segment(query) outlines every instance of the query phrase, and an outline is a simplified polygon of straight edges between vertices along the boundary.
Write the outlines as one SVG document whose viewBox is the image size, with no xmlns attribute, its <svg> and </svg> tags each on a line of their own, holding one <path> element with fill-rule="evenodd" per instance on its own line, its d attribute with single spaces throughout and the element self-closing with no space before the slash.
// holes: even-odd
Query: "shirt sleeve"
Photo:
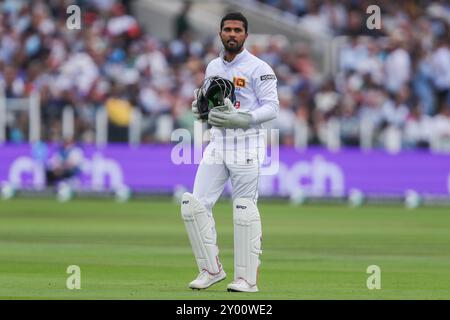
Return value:
<svg viewBox="0 0 450 320">
<path fill-rule="evenodd" d="M 254 89 L 260 107 L 252 111 L 251 112 L 253 124 L 258 124 L 272 120 L 277 117 L 279 110 L 279 103 L 277 89 L 277 79 L 273 70 L 268 64 L 265 63 L 258 67 L 254 74 Z"/>
<path fill-rule="evenodd" d="M 218 72 L 217 68 L 215 64 L 215 60 L 212 60 L 207 66 L 205 72 L 205 79 L 209 77 L 214 76 L 218 74 Z"/>
</svg>

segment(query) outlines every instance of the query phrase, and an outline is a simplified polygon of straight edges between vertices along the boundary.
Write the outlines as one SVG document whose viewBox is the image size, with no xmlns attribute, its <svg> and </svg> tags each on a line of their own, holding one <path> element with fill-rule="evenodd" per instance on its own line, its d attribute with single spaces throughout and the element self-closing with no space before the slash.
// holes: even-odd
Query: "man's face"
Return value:
<svg viewBox="0 0 450 320">
<path fill-rule="evenodd" d="M 246 39 L 248 35 L 245 31 L 244 23 L 241 21 L 230 20 L 226 20 L 219 34 L 224 47 L 226 51 L 233 53 L 237 53 L 241 50 Z"/>
</svg>

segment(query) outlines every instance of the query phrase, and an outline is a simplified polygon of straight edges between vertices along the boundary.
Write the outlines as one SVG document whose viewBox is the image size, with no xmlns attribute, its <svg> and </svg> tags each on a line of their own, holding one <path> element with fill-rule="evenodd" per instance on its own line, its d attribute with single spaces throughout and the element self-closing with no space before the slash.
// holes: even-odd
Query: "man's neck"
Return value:
<svg viewBox="0 0 450 320">
<path fill-rule="evenodd" d="M 225 51 L 224 57 L 225 61 L 230 62 L 232 62 L 238 54 L 242 53 L 244 49 L 244 47 L 243 46 L 239 52 L 230 52 L 226 50 Z"/>
</svg>

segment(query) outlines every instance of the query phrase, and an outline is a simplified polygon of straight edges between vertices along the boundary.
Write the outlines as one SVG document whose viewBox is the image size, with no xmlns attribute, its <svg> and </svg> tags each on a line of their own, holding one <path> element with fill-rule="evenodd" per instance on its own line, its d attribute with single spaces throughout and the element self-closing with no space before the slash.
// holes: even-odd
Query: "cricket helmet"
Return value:
<svg viewBox="0 0 450 320">
<path fill-rule="evenodd" d="M 198 95 L 198 100 L 197 107 L 200 115 L 200 119 L 207 120 L 210 110 L 216 107 L 224 105 L 224 99 L 227 98 L 231 100 L 234 105 L 236 100 L 235 95 L 235 87 L 232 81 L 223 78 L 218 76 L 213 76 L 205 79 L 202 84 L 199 90 Z"/>
</svg>

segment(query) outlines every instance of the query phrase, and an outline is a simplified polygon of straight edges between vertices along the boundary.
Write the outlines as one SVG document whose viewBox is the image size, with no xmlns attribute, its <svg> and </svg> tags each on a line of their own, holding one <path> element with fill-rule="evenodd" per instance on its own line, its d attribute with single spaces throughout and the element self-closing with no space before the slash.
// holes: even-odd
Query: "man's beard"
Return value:
<svg viewBox="0 0 450 320">
<path fill-rule="evenodd" d="M 228 46 L 227 41 L 226 43 L 223 39 L 222 42 L 222 43 L 226 51 L 232 53 L 239 53 L 241 50 L 244 44 L 244 43 L 239 44 L 236 40 L 235 43 L 236 41 L 236 46 L 232 47 Z"/>
</svg>

